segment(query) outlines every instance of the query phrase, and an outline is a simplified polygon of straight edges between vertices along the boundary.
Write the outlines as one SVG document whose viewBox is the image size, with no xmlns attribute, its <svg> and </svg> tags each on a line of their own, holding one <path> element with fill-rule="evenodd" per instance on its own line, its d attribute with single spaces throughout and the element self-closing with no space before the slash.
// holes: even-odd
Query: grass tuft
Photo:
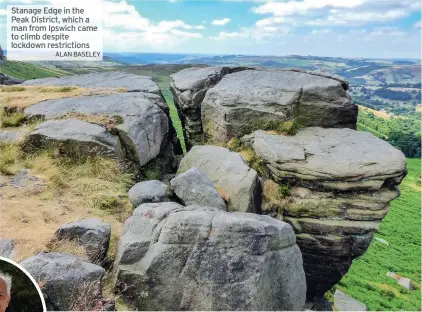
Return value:
<svg viewBox="0 0 422 312">
<path fill-rule="evenodd" d="M 26 120 L 26 116 L 23 112 L 19 111 L 14 112 L 10 113 L 3 112 L 0 118 L 2 128 L 13 127 L 18 127 L 22 125 Z"/>
</svg>

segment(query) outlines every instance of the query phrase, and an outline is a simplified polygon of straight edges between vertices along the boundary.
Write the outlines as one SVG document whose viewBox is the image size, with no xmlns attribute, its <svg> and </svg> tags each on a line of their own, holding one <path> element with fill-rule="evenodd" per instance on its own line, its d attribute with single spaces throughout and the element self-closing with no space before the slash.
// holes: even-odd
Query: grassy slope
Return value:
<svg viewBox="0 0 422 312">
<path fill-rule="evenodd" d="M 49 69 L 41 67 L 28 63 L 24 62 L 12 61 L 7 61 L 6 64 L 0 67 L 0 72 L 11 76 L 17 78 L 26 80 L 38 78 L 56 77 L 60 77 L 66 75 L 66 72 L 58 69 Z"/>
<path fill-rule="evenodd" d="M 366 304 L 369 310 L 397 310 L 420 311 L 421 305 L 421 291 L 420 287 L 421 275 L 421 188 L 416 184 L 421 172 L 421 159 L 408 159 L 407 165 L 409 173 L 400 186 L 401 196 L 391 203 L 391 209 L 381 224 L 380 228 L 375 236 L 382 238 L 389 242 L 389 246 L 381 243 L 374 239 L 367 252 L 361 257 L 355 260 L 350 270 L 342 280 L 337 287 L 358 300 Z M 398 285 L 396 281 L 385 276 L 390 271 L 409 278 L 416 283 L 417 289 L 413 291 L 408 291 Z"/>
</svg>

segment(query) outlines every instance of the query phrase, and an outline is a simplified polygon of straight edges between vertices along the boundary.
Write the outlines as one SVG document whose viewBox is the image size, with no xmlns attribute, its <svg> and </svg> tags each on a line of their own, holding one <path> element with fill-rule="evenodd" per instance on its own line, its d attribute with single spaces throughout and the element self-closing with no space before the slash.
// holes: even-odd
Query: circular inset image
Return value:
<svg viewBox="0 0 422 312">
<path fill-rule="evenodd" d="M 6 258 L 0 257 L 0 312 L 40 312 L 47 311 L 42 293 L 38 285 L 28 272 L 18 264 Z"/>
</svg>

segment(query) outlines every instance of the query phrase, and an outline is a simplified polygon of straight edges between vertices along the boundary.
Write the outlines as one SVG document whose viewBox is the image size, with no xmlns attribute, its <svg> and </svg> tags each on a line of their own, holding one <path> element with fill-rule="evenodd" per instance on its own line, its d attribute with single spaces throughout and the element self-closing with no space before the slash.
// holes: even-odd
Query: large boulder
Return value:
<svg viewBox="0 0 422 312">
<path fill-rule="evenodd" d="M 128 195 L 130 202 L 136 207 L 144 203 L 150 203 L 167 202 L 172 201 L 173 192 L 169 186 L 160 181 L 156 180 L 146 181 L 140 182 L 136 184 L 129 190 Z"/>
<path fill-rule="evenodd" d="M 175 104 L 178 109 L 180 118 L 183 125 L 186 142 L 189 148 L 202 140 L 201 104 L 207 91 L 214 86 L 226 75 L 235 72 L 247 69 L 246 67 L 215 66 L 203 68 L 199 67 L 193 67 L 184 69 L 176 73 L 171 75 L 170 88 L 173 94 Z"/>
<path fill-rule="evenodd" d="M 185 156 L 179 165 L 178 174 L 183 173 L 194 167 L 199 168 L 214 184 L 218 188 L 225 192 L 228 197 L 228 211 L 234 211 L 253 212 L 260 213 L 261 209 L 262 195 L 262 185 L 257 172 L 246 164 L 240 154 L 231 151 L 225 148 L 216 146 L 194 146 Z"/>
<path fill-rule="evenodd" d="M 214 186 L 214 185 L 200 169 L 196 168 L 192 168 L 187 171 L 179 175 L 170 181 L 172 187 L 175 193 L 185 206 L 194 205 L 215 207 L 223 210 L 227 210 L 226 204 L 218 191 Z"/>
<path fill-rule="evenodd" d="M 352 103 L 343 85 L 340 81 L 306 72 L 288 71 L 246 70 L 225 76 L 216 86 L 208 91 L 202 103 L 202 125 L 205 133 L 211 138 L 218 141 L 227 141 L 233 137 L 238 137 L 247 133 L 250 124 L 259 127 L 270 122 L 279 123 L 289 120 L 296 119 L 304 126 L 339 127 L 355 128 L 357 119 L 357 106 Z"/>
<path fill-rule="evenodd" d="M 97 265 L 85 261 L 72 255 L 56 253 L 40 253 L 21 262 L 21 264 L 34 278 L 47 298 L 46 303 L 55 311 L 87 311 L 92 310 L 102 300 L 102 279 L 105 273 L 104 269 Z"/>
<path fill-rule="evenodd" d="M 84 247 L 85 251 L 91 262 L 101 265 L 105 260 L 109 247 L 111 232 L 111 225 L 97 218 L 87 218 L 77 221 L 64 224 L 55 232 L 55 237 L 59 240 L 67 239 L 75 241 L 79 244 Z"/>
<path fill-rule="evenodd" d="M 306 287 L 300 251 L 295 242 L 295 236 L 290 226 L 271 217 L 245 213 L 229 213 L 213 208 L 193 206 L 184 207 L 175 203 L 164 203 L 160 204 L 145 204 L 138 207 L 127 221 L 120 241 L 115 263 L 116 275 L 116 289 L 121 291 L 124 299 L 132 303 L 138 310 L 300 310 L 304 307 Z"/>
<path fill-rule="evenodd" d="M 29 148 L 39 148 L 56 146 L 71 155 L 92 156 L 98 156 L 117 157 L 117 151 L 118 138 L 107 131 L 104 127 L 94 124 L 74 119 L 67 119 L 65 120 L 49 120 L 38 125 L 33 132 L 28 135 L 25 145 Z"/>
<path fill-rule="evenodd" d="M 64 98 L 52 100 L 48 100 L 29 107 L 25 111 L 29 118 L 36 117 L 51 119 L 63 117 L 69 114 L 120 116 L 122 120 L 121 124 L 116 125 L 114 130 L 118 133 L 119 139 L 119 152 L 123 154 L 127 157 L 135 161 L 141 166 L 156 158 L 170 143 L 168 142 L 169 130 L 169 119 L 156 103 L 157 102 L 163 101 L 158 95 L 139 92 L 127 93 L 93 96 L 84 96 L 76 98 Z"/>
<path fill-rule="evenodd" d="M 250 128 L 261 129 L 271 124 L 280 124 L 289 120 L 294 120 L 303 126 L 338 127 L 356 128 L 358 108 L 352 102 L 347 92 L 349 84 L 337 76 L 331 76 L 326 74 L 295 69 L 273 69 L 217 66 L 205 68 L 189 68 L 172 75 L 170 86 L 180 113 L 189 147 L 203 139 L 203 132 L 209 138 L 216 141 L 227 141 L 233 137 L 239 137 L 246 133 Z"/>
<path fill-rule="evenodd" d="M 151 77 L 143 76 L 122 72 L 103 72 L 99 73 L 93 73 L 81 75 L 74 75 L 57 78 L 48 78 L 28 80 L 23 83 L 23 85 L 36 86 L 75 86 L 85 88 L 118 88 L 124 89 L 129 92 L 140 92 L 153 93 L 159 96 L 160 92 L 158 85 L 153 81 Z"/>
<path fill-rule="evenodd" d="M 366 251 L 379 224 L 389 210 L 389 202 L 399 196 L 398 186 L 406 174 L 406 160 L 404 154 L 384 141 L 366 132 L 359 132 L 349 129 L 328 129 L 313 127 L 300 130 L 295 136 L 289 136 L 269 134 L 263 131 L 257 131 L 248 140 L 257 155 L 263 159 L 272 180 L 278 183 L 283 196 L 279 196 L 277 206 L 268 206 L 281 219 L 291 224 L 297 235 L 297 242 L 302 252 L 307 282 L 309 300 L 322 295 L 334 285 L 346 274 L 354 259 Z"/>
</svg>

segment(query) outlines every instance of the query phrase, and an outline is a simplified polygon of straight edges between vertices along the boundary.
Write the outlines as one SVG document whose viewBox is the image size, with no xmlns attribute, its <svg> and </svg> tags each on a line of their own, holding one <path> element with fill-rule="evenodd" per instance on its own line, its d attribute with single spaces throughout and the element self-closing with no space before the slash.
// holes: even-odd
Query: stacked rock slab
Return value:
<svg viewBox="0 0 422 312">
<path fill-rule="evenodd" d="M 244 67 L 216 66 L 203 68 L 197 67 L 188 68 L 171 75 L 170 88 L 173 94 L 175 104 L 179 112 L 180 119 L 181 119 L 188 148 L 203 140 L 202 133 L 201 108 L 201 104 L 207 91 L 215 86 L 225 75 L 248 69 Z"/>
<path fill-rule="evenodd" d="M 325 74 L 294 69 L 275 70 L 271 69 L 254 69 L 242 67 L 210 67 L 208 68 L 189 68 L 172 75 L 171 89 L 174 95 L 176 104 L 180 109 L 184 123 L 185 135 L 188 141 L 193 140 L 187 145 L 192 146 L 195 140 L 204 132 L 206 137 L 216 141 L 227 141 L 233 137 L 248 133 L 250 127 L 258 129 L 265 124 L 284 122 L 290 120 L 295 120 L 304 126 L 339 127 L 356 128 L 357 106 L 352 104 L 351 100 L 347 93 L 348 84 L 340 78 L 330 76 Z"/>
<path fill-rule="evenodd" d="M 141 76 L 119 72 L 106 72 L 55 78 L 49 78 L 26 81 L 24 85 L 75 86 L 86 88 L 118 88 L 127 92 L 115 94 L 88 96 L 83 96 L 75 98 L 64 98 L 53 100 L 48 100 L 31 106 L 24 111 L 29 118 L 34 117 L 49 119 L 65 118 L 69 115 L 75 114 L 86 115 L 98 115 L 114 117 L 118 116 L 122 119 L 122 123 L 117 125 L 114 129 L 119 137 L 118 156 L 128 158 L 136 162 L 141 166 L 159 156 L 165 155 L 168 159 L 173 153 L 173 147 L 179 152 L 180 146 L 177 141 L 176 134 L 169 117 L 169 109 L 162 97 L 158 85 L 149 77 Z M 174 163 L 173 159 L 168 162 Z"/>
<path fill-rule="evenodd" d="M 193 206 L 184 207 L 176 203 L 153 203 L 140 205 L 126 222 L 116 256 L 115 268 L 117 290 L 122 293 L 123 298 L 133 304 L 138 310 L 189 310 L 193 311 L 212 310 L 301 310 L 305 302 L 306 287 L 300 251 L 295 242 L 295 235 L 290 225 L 270 217 L 247 213 L 227 213 L 216 208 Z"/>
<path fill-rule="evenodd" d="M 398 186 L 406 174 L 406 160 L 404 154 L 384 141 L 366 132 L 359 132 L 349 129 L 328 129 L 313 127 L 303 129 L 293 136 L 275 135 L 260 131 L 256 131 L 252 140 L 253 148 L 257 155 L 263 158 L 273 180 L 280 184 L 291 186 L 291 196 L 280 201 L 279 213 L 283 214 L 283 220 L 291 224 L 297 235 L 297 241 L 303 256 L 308 288 L 308 299 L 322 295 L 340 280 L 350 267 L 353 259 L 363 254 L 369 246 L 374 232 L 389 209 L 389 202 L 399 196 Z"/>
</svg>

